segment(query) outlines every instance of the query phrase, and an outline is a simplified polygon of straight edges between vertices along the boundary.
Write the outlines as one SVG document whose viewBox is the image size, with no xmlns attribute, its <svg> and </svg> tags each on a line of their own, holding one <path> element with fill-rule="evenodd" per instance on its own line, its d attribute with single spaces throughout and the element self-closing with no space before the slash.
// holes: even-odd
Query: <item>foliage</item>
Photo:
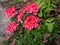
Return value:
<svg viewBox="0 0 60 45">
<path fill-rule="evenodd" d="M 45 23 L 45 25 L 46 25 L 49 32 L 52 32 L 54 25 L 53 19 L 47 19 Z"/>
<path fill-rule="evenodd" d="M 55 38 L 59 36 L 58 32 L 57 34 L 58 29 L 57 31 L 58 27 L 57 25 L 54 25 L 54 27 L 50 37 L 49 36 L 48 41 L 50 41 L 50 42 L 54 40 Z"/>
<path fill-rule="evenodd" d="M 14 0 L 12 1 L 16 4 L 22 2 L 22 0 Z"/>
<path fill-rule="evenodd" d="M 42 0 L 37 0 L 36 2 L 40 7 L 39 13 L 38 16 L 41 17 L 47 18 L 50 17 L 50 12 L 51 10 L 56 8 L 56 3 L 60 2 L 59 1 L 59 0 L 58 1 L 56 0 L 52 1 L 54 0 L 50 0 L 46 1 L 48 0 L 44 0 L 40 1 Z"/>
<path fill-rule="evenodd" d="M 60 2 L 60 0 L 53 0 L 55 1 L 51 0 L 51 3 L 55 4 L 55 5 Z"/>
<path fill-rule="evenodd" d="M 19 38 L 21 38 L 21 39 L 18 39 L 16 45 L 20 44 L 19 45 L 38 45 L 41 44 L 42 42 L 40 41 L 42 39 L 42 34 L 39 31 L 38 29 L 36 29 L 32 31 L 28 31 L 26 30 L 26 31 L 23 37 L 23 35 L 20 34 L 21 36 Z M 22 36 L 22 37 L 21 37 Z M 21 43 L 20 42 L 21 42 Z M 37 43 L 36 42 L 37 42 Z M 41 42 L 41 43 L 40 43 Z"/>
</svg>

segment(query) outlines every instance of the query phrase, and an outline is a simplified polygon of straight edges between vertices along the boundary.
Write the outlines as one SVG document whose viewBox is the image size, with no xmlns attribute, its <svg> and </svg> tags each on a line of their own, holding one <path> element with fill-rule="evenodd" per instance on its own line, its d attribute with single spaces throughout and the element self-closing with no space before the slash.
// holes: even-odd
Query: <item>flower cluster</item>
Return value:
<svg viewBox="0 0 60 45">
<path fill-rule="evenodd" d="M 26 7 L 22 7 L 21 12 L 24 13 L 28 10 L 27 9 Z"/>
<path fill-rule="evenodd" d="M 27 8 L 27 12 L 29 13 L 33 13 L 33 15 L 37 15 L 39 8 L 39 6 L 37 4 L 33 3 L 32 3 L 28 5 Z"/>
<path fill-rule="evenodd" d="M 5 16 L 6 16 L 11 19 L 12 18 L 14 21 L 9 23 L 6 29 L 7 34 L 10 35 L 11 33 L 15 33 L 15 31 L 18 31 L 19 29 L 21 29 L 21 30 L 25 28 L 25 29 L 31 30 L 35 28 L 38 28 L 39 25 L 38 23 L 39 22 L 39 17 L 37 17 L 38 11 L 39 10 L 39 6 L 36 3 L 32 3 L 27 5 L 25 7 L 20 8 L 20 10 L 19 11 L 13 6 L 7 9 L 7 10 L 5 10 L 4 14 L 5 14 Z M 7 42 L 10 39 L 10 36 L 6 36 L 5 40 L 6 39 Z M 15 40 L 11 43 L 11 45 L 15 45 Z M 22 29 L 20 28 L 20 24 L 22 24 L 21 28 L 22 27 Z M 15 37 L 17 36 L 14 34 Z M 19 12 L 20 11 L 20 12 Z M 15 19 L 16 19 L 16 20 Z"/>
<path fill-rule="evenodd" d="M 15 23 L 17 22 L 10 22 L 7 27 L 6 30 L 7 33 L 9 34 L 16 30 L 16 29 L 18 25 L 18 24 Z"/>
<path fill-rule="evenodd" d="M 34 28 L 37 28 L 38 26 L 39 18 L 33 15 L 32 15 L 28 17 L 27 16 L 24 22 L 24 28 L 28 28 L 26 29 L 30 30 Z"/>
<path fill-rule="evenodd" d="M 6 10 L 5 10 L 4 14 L 9 18 L 11 18 L 15 16 L 18 12 L 16 10 L 14 6 L 11 7 Z"/>
<path fill-rule="evenodd" d="M 24 12 L 20 12 L 18 16 L 17 17 L 17 21 L 20 22 L 22 21 L 23 13 Z"/>
<path fill-rule="evenodd" d="M 37 4 L 33 3 L 30 4 L 24 7 L 22 7 L 20 12 L 17 12 L 14 6 L 10 8 L 9 7 L 6 11 L 5 9 L 5 15 L 9 18 L 13 18 L 11 17 L 17 16 L 17 22 L 21 22 L 23 18 L 24 14 L 28 13 L 29 14 L 31 15 L 27 17 L 25 16 L 26 19 L 23 21 L 24 23 L 23 27 L 28 29 L 29 30 L 34 29 L 32 28 L 37 28 L 38 26 L 39 18 L 36 16 L 38 12 L 39 8 L 39 6 Z M 16 30 L 17 24 L 14 22 L 10 22 L 8 26 L 6 31 L 8 32 L 6 33 L 10 33 L 9 34 L 14 31 Z"/>
<path fill-rule="evenodd" d="M 23 16 L 26 11 L 26 7 L 23 7 L 21 10 L 21 11 L 17 17 L 17 21 L 20 22 L 22 21 Z"/>
<path fill-rule="evenodd" d="M 28 6 L 24 7 L 22 7 L 21 11 L 17 17 L 17 21 L 20 22 L 21 22 L 23 16 L 25 12 L 29 13 L 33 13 L 33 15 L 37 15 L 39 8 L 39 6 L 37 4 L 33 3 L 29 4 Z"/>
</svg>

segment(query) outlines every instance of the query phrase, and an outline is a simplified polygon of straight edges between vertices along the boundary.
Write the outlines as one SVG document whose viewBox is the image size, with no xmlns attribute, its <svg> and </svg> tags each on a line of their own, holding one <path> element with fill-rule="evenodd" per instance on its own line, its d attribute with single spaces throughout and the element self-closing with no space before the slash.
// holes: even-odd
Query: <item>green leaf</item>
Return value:
<svg viewBox="0 0 60 45">
<path fill-rule="evenodd" d="M 34 42 L 36 42 L 36 40 L 38 39 L 34 38 Z"/>
<path fill-rule="evenodd" d="M 16 4 L 22 2 L 22 0 L 13 0 L 14 4 Z"/>
<path fill-rule="evenodd" d="M 40 45 L 44 45 L 41 41 Z"/>
<path fill-rule="evenodd" d="M 16 21 L 17 20 L 14 16 L 14 18 L 9 19 L 12 21 Z"/>
<path fill-rule="evenodd" d="M 16 45 L 22 45 L 22 41 L 17 40 L 16 43 Z"/>
<path fill-rule="evenodd" d="M 42 11 L 41 9 L 38 15 L 40 17 L 42 17 Z"/>
<path fill-rule="evenodd" d="M 48 31 L 51 32 L 52 32 L 53 28 L 53 25 L 55 24 L 49 23 L 48 26 Z"/>
<path fill-rule="evenodd" d="M 48 25 L 48 31 L 51 32 L 52 32 L 53 28 L 54 27 L 50 25 L 49 27 Z"/>
<path fill-rule="evenodd" d="M 36 2 L 39 6 L 40 3 L 40 0 L 36 0 Z"/>
<path fill-rule="evenodd" d="M 45 10 L 45 12 L 50 12 L 51 8 L 49 7 L 48 6 Z"/>
<path fill-rule="evenodd" d="M 54 23 L 53 20 L 55 19 L 48 18 L 50 19 L 46 19 L 45 24 L 46 25 L 49 32 L 53 32 L 52 31 L 54 27 Z"/>
<path fill-rule="evenodd" d="M 45 21 L 47 22 L 53 22 L 51 21 L 55 20 L 50 18 Z"/>
<path fill-rule="evenodd" d="M 43 2 L 39 5 L 41 9 L 47 8 L 46 7 L 46 6 Z"/>
<path fill-rule="evenodd" d="M 39 6 L 42 7 L 40 6 L 44 5 L 43 1 L 42 4 L 41 2 Z"/>
<path fill-rule="evenodd" d="M 56 5 L 52 4 L 51 3 L 51 7 L 56 8 L 57 8 Z"/>
</svg>

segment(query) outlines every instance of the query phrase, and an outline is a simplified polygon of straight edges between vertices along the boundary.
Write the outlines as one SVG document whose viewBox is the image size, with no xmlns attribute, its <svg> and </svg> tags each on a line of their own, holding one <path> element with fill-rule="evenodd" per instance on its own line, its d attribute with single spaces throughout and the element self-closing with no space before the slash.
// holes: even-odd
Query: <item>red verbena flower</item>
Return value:
<svg viewBox="0 0 60 45">
<path fill-rule="evenodd" d="M 33 15 L 30 16 L 25 18 L 27 19 L 24 21 L 24 28 L 28 28 L 26 29 L 30 30 L 34 28 L 37 28 L 38 26 L 39 18 Z"/>
<path fill-rule="evenodd" d="M 17 21 L 20 22 L 22 21 L 23 13 L 24 12 L 20 12 L 18 16 L 17 17 Z"/>
<path fill-rule="evenodd" d="M 22 21 L 22 18 L 24 14 L 26 11 L 26 7 L 23 7 L 21 10 L 21 11 L 17 17 L 17 21 L 20 22 Z"/>
<path fill-rule="evenodd" d="M 28 5 L 26 9 L 28 13 L 34 13 L 32 14 L 37 15 L 39 8 L 39 6 L 37 5 L 38 4 L 32 3 Z"/>
<path fill-rule="evenodd" d="M 22 7 L 22 10 L 20 10 L 24 13 L 25 13 L 27 8 L 26 7 Z"/>
<path fill-rule="evenodd" d="M 10 22 L 7 27 L 6 30 L 7 33 L 9 34 L 16 30 L 16 29 L 18 25 L 18 24 L 15 23 L 17 22 Z"/>
<path fill-rule="evenodd" d="M 9 40 L 10 36 L 7 36 L 5 38 L 7 42 Z"/>
<path fill-rule="evenodd" d="M 14 6 L 12 7 L 11 7 L 6 10 L 5 10 L 4 14 L 9 18 L 11 18 L 15 16 L 18 12 L 16 10 Z"/>
<path fill-rule="evenodd" d="M 15 42 L 12 42 L 11 45 L 15 45 Z"/>
</svg>

